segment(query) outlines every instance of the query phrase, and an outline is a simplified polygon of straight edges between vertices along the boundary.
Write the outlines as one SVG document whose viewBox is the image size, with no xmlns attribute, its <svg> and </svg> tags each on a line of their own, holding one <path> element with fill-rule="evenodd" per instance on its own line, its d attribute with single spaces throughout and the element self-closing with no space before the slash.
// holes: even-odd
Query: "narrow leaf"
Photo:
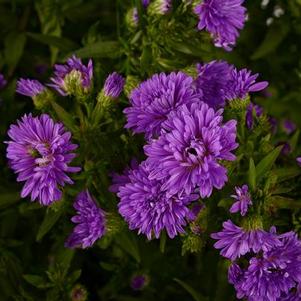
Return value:
<svg viewBox="0 0 301 301">
<path fill-rule="evenodd" d="M 75 132 L 76 129 L 74 123 L 73 119 L 71 114 L 70 114 L 62 107 L 58 104 L 56 102 L 52 101 L 51 104 L 58 117 L 64 124 L 65 125 L 73 132 Z"/>
<path fill-rule="evenodd" d="M 256 173 L 257 181 L 272 168 L 272 166 L 278 157 L 283 147 L 283 145 L 281 145 L 276 148 L 260 161 L 258 165 L 256 167 Z"/>
<path fill-rule="evenodd" d="M 186 283 L 176 278 L 174 278 L 174 281 L 178 283 L 181 286 L 192 296 L 195 301 L 206 301 L 209 299 L 203 296 L 199 293 L 196 290 Z"/>
<path fill-rule="evenodd" d="M 131 255 L 137 262 L 140 262 L 141 261 L 140 254 L 137 242 L 135 237 L 130 233 L 121 233 L 116 241 L 121 247 L 124 251 Z"/>
<path fill-rule="evenodd" d="M 249 163 L 249 167 L 248 176 L 249 184 L 252 190 L 255 190 L 256 188 L 256 170 L 253 158 L 250 158 Z"/>
</svg>

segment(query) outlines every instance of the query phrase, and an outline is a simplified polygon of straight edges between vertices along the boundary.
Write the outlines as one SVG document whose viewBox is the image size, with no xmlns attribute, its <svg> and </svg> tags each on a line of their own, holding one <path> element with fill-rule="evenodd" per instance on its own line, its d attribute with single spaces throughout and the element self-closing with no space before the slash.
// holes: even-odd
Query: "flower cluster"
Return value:
<svg viewBox="0 0 301 301">
<path fill-rule="evenodd" d="M 239 30 L 243 28 L 246 17 L 246 8 L 242 6 L 244 0 L 204 0 L 194 8 L 194 13 L 199 16 L 198 30 L 206 29 L 212 36 L 216 47 L 222 47 L 229 52 L 232 48 L 236 44 L 236 40 L 239 35 Z"/>
</svg>

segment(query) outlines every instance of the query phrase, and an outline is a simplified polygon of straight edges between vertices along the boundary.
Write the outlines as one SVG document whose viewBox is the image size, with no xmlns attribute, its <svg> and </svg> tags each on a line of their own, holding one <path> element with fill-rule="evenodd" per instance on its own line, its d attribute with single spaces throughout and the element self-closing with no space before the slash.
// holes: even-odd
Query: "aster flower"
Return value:
<svg viewBox="0 0 301 301">
<path fill-rule="evenodd" d="M 3 74 L 0 73 L 0 89 L 4 88 L 6 86 L 7 82 L 3 75 Z"/>
<path fill-rule="evenodd" d="M 145 152 L 148 157 L 148 161 L 154 168 L 150 178 L 156 178 L 164 180 L 164 188 L 168 189 L 171 193 L 184 192 L 188 195 L 197 190 L 202 198 L 208 197 L 211 195 L 213 188 L 221 189 L 225 184 L 227 180 L 227 169 L 220 164 L 220 160 L 233 161 L 236 157 L 230 152 L 237 148 L 236 137 L 236 120 L 231 120 L 224 124 L 222 122 L 222 109 L 216 112 L 205 103 L 201 102 L 190 105 L 182 105 L 177 111 L 173 113 L 164 125 L 165 132 L 156 140 L 150 141 L 150 143 L 144 147 Z"/>
<path fill-rule="evenodd" d="M 173 111 L 179 106 L 183 104 L 188 104 L 195 101 L 199 101 L 199 97 L 192 86 L 193 81 L 192 77 L 188 76 L 182 72 L 174 73 L 167 75 L 163 73 L 156 74 L 149 79 L 142 83 L 135 89 L 131 92 L 130 100 L 131 106 L 125 109 L 124 112 L 127 118 L 127 123 L 125 127 L 132 129 L 136 133 L 145 133 L 147 138 L 156 137 L 160 134 L 162 123 L 167 120 L 168 114 Z"/>
<path fill-rule="evenodd" d="M 301 244 L 295 233 L 291 232 L 279 236 L 280 244 L 268 250 L 264 251 L 262 255 L 258 255 L 250 259 L 249 266 L 244 270 L 237 270 L 236 276 L 231 279 L 237 292 L 237 296 L 239 299 L 244 298 L 253 301 L 257 300 L 262 301 L 268 300 L 273 301 L 284 300 L 289 295 L 293 296 L 291 289 L 296 289 L 296 284 L 301 282 Z M 233 276 L 233 268 L 231 273 Z"/>
<path fill-rule="evenodd" d="M 246 17 L 246 8 L 242 6 L 243 0 L 204 0 L 196 6 L 194 10 L 195 14 L 199 16 L 198 30 L 206 29 L 214 38 L 214 43 L 216 47 L 222 47 L 229 52 L 235 44 L 237 39 L 239 35 L 239 30 L 243 28 Z"/>
<path fill-rule="evenodd" d="M 75 56 L 73 56 L 66 61 L 68 62 L 64 65 L 54 65 L 54 76 L 49 79 L 53 82 L 47 86 L 52 87 L 59 93 L 63 96 L 66 96 L 73 93 L 77 89 L 83 90 L 87 90 L 91 87 L 92 83 L 93 71 L 93 64 L 91 59 L 86 67 L 81 60 Z"/>
<path fill-rule="evenodd" d="M 41 94 L 45 91 L 46 87 L 37 80 L 25 79 L 21 79 L 17 81 L 17 85 L 16 92 L 23 95 L 30 97 L 35 97 Z"/>
<path fill-rule="evenodd" d="M 73 206 L 77 213 L 78 214 L 71 218 L 72 222 L 77 224 L 73 231 L 70 235 L 65 244 L 66 247 L 71 248 L 79 247 L 85 249 L 83 248 L 91 247 L 95 242 L 97 240 L 105 234 L 106 228 L 105 212 L 100 208 L 90 194 L 88 190 L 80 192 L 76 199 Z"/>
<path fill-rule="evenodd" d="M 162 188 L 162 182 L 156 179 L 150 180 L 149 175 L 151 170 L 147 163 L 143 161 L 137 169 L 129 172 L 129 178 L 130 182 L 120 187 L 117 195 L 120 199 L 118 206 L 119 212 L 129 225 L 130 230 L 134 230 L 137 229 L 139 234 L 141 233 L 146 235 L 150 241 L 153 237 L 159 238 L 161 231 L 165 230 L 170 238 L 174 238 L 178 233 L 184 233 L 184 227 L 186 227 L 189 210 L 187 206 L 191 201 L 196 200 L 194 195 L 188 197 L 178 194 L 171 194 Z"/>
<path fill-rule="evenodd" d="M 285 131 L 288 135 L 292 134 L 296 129 L 296 124 L 290 120 L 286 119 L 285 121 L 284 119 L 283 126 L 283 127 Z"/>
<path fill-rule="evenodd" d="M 296 160 L 299 165 L 300 167 L 301 165 L 301 157 L 297 157 Z"/>
<path fill-rule="evenodd" d="M 252 251 L 252 252 L 256 253 L 260 251 L 260 250 L 267 251 L 276 246 L 282 245 L 274 232 L 273 227 L 269 233 L 261 229 L 247 230 L 237 226 L 230 220 L 223 223 L 223 230 L 220 232 L 211 234 L 211 238 L 218 240 L 213 246 L 217 249 L 221 249 L 220 254 L 225 257 L 233 261 L 241 256 L 246 254 Z"/>
<path fill-rule="evenodd" d="M 32 202 L 37 199 L 41 205 L 48 205 L 61 199 L 62 195 L 61 187 L 66 184 L 73 184 L 73 181 L 68 177 L 66 173 L 71 172 L 71 173 L 78 172 L 80 168 L 68 166 L 76 155 L 72 152 L 77 148 L 77 145 L 71 143 L 71 133 L 64 130 L 63 124 L 54 122 L 48 115 L 44 114 L 34 118 L 30 113 L 29 115 L 25 115 L 15 125 L 11 125 L 7 135 L 12 139 L 7 142 L 7 156 L 11 168 L 18 174 L 17 182 L 26 182 L 21 193 L 21 197 L 25 197 L 31 195 Z"/>
<path fill-rule="evenodd" d="M 224 61 L 214 61 L 204 64 L 198 64 L 197 67 L 198 74 L 197 78 L 195 82 L 197 90 L 201 93 L 201 100 L 208 104 L 208 105 L 214 108 L 224 107 L 227 93 L 227 91 L 229 88 L 229 82 L 231 78 L 231 72 L 234 67 L 226 62 Z"/>
<path fill-rule="evenodd" d="M 252 129 L 253 127 L 254 120 L 253 115 L 253 111 L 255 111 L 256 116 L 259 117 L 263 115 L 263 111 L 264 112 L 262 107 L 258 105 L 251 103 L 250 103 L 247 108 L 246 117 L 246 124 L 248 129 Z"/>
<path fill-rule="evenodd" d="M 256 74 L 252 75 L 250 71 L 246 69 L 238 70 L 234 68 L 231 73 L 231 75 L 232 79 L 230 80 L 229 84 L 231 88 L 227 97 L 229 101 L 230 100 L 238 98 L 243 99 L 247 96 L 248 93 L 253 92 L 257 92 L 263 90 L 268 86 L 268 82 L 266 81 L 260 82 L 256 82 L 257 77 L 258 79 L 259 74 Z"/>
<path fill-rule="evenodd" d="M 104 92 L 105 96 L 113 98 L 113 99 L 118 98 L 122 91 L 124 86 L 125 82 L 124 78 L 119 74 L 116 72 L 114 72 L 108 76 L 105 82 L 104 87 Z"/>
<path fill-rule="evenodd" d="M 231 213 L 235 213 L 240 211 L 241 215 L 244 216 L 246 215 L 248 208 L 248 207 L 252 205 L 252 202 L 251 197 L 248 190 L 248 186 L 246 185 L 241 186 L 243 187 L 235 187 L 235 191 L 236 193 L 235 195 L 231 195 L 231 197 L 235 199 L 237 201 L 231 206 L 230 211 Z"/>
<path fill-rule="evenodd" d="M 148 6 L 150 2 L 150 0 L 141 0 L 142 2 L 143 7 L 146 7 L 144 8 L 148 7 Z"/>
<path fill-rule="evenodd" d="M 131 280 L 131 288 L 136 291 L 142 290 L 147 284 L 148 280 L 148 277 L 144 275 L 138 275 L 134 276 Z"/>
</svg>

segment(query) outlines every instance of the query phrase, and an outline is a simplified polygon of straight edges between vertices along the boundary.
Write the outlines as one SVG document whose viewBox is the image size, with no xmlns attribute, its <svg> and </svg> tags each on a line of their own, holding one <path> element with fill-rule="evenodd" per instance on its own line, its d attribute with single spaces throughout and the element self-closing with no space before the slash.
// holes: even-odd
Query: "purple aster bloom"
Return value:
<svg viewBox="0 0 301 301">
<path fill-rule="evenodd" d="M 296 160 L 299 165 L 300 167 L 301 165 L 301 157 L 297 157 Z"/>
<path fill-rule="evenodd" d="M 198 72 L 198 76 L 195 82 L 197 90 L 201 93 L 201 100 L 208 104 L 208 105 L 214 108 L 224 107 L 225 103 L 227 92 L 229 88 L 229 82 L 231 78 L 231 73 L 234 67 L 226 62 L 224 61 L 214 61 L 204 64 L 198 64 L 197 67 Z"/>
<path fill-rule="evenodd" d="M 220 254 L 225 257 L 233 261 L 241 256 L 246 254 L 252 251 L 256 253 L 261 250 L 266 251 L 276 246 L 282 245 L 274 232 L 273 227 L 269 233 L 261 229 L 256 229 L 247 231 L 237 226 L 230 220 L 223 223 L 223 230 L 220 232 L 211 234 L 211 238 L 218 240 L 213 246 L 217 249 L 221 249 Z"/>
<path fill-rule="evenodd" d="M 190 105 L 182 105 L 177 111 L 173 113 L 164 125 L 166 132 L 161 135 L 157 140 L 154 140 L 144 147 L 145 152 L 148 157 L 148 161 L 154 168 L 151 177 L 164 180 L 164 188 L 173 193 L 181 192 L 185 191 L 187 195 L 197 190 L 202 198 L 209 197 L 214 187 L 220 189 L 224 186 L 227 180 L 227 169 L 220 164 L 220 160 L 234 161 L 236 157 L 230 152 L 238 147 L 236 141 L 236 120 L 231 120 L 223 124 L 222 109 L 216 112 L 205 103 L 201 102 Z"/>
<path fill-rule="evenodd" d="M 79 193 L 73 205 L 74 209 L 77 211 L 77 215 L 71 218 L 72 222 L 77 224 L 64 245 L 69 248 L 74 248 L 76 247 L 83 248 L 91 247 L 94 243 L 94 242 L 105 234 L 106 228 L 105 212 L 100 208 L 98 206 L 95 200 L 93 199 L 88 190 L 86 190 Z"/>
<path fill-rule="evenodd" d="M 148 280 L 147 276 L 143 275 L 138 275 L 134 276 L 131 280 L 131 288 L 136 291 L 141 290 L 145 287 L 148 281 Z"/>
<path fill-rule="evenodd" d="M 258 105 L 252 103 L 251 102 L 247 108 L 246 115 L 246 124 L 248 129 L 252 129 L 253 127 L 254 120 L 253 113 L 255 111 L 256 116 L 259 117 L 263 115 L 263 111 L 264 112 L 262 107 Z"/>
<path fill-rule="evenodd" d="M 248 268 L 242 272 L 242 274 L 237 273 L 238 277 L 232 279 L 237 292 L 237 296 L 239 299 L 247 297 L 249 301 L 263 301 L 268 300 L 272 301 L 285 300 L 281 297 L 290 293 L 292 289 L 296 289 L 296 284 L 301 282 L 301 244 L 295 233 L 290 232 L 279 236 L 279 240 L 281 241 L 281 245 L 275 246 L 271 249 L 263 252 L 262 256 L 257 255 L 256 257 L 251 258 Z"/>
<path fill-rule="evenodd" d="M 20 79 L 19 81 L 18 79 L 17 85 L 16 92 L 23 95 L 30 97 L 34 97 L 44 92 L 46 88 L 46 87 L 37 80 L 24 79 Z"/>
<path fill-rule="evenodd" d="M 214 39 L 214 43 L 216 47 L 222 47 L 228 51 L 232 50 L 232 47 L 236 44 L 236 40 L 239 35 L 239 30 L 243 28 L 246 17 L 246 8 L 242 6 L 243 0 L 204 0 L 195 7 L 194 11 L 199 17 L 198 29 L 201 30 L 205 29 L 211 34 Z"/>
<path fill-rule="evenodd" d="M 288 135 L 292 134 L 296 129 L 296 124 L 290 120 L 286 119 L 285 121 L 284 119 L 283 126 L 283 127 L 285 131 Z"/>
<path fill-rule="evenodd" d="M 108 76 L 105 82 L 104 87 L 104 92 L 105 96 L 113 98 L 118 98 L 120 95 L 123 89 L 125 82 L 124 78 L 119 74 L 116 72 L 114 72 Z"/>
<path fill-rule="evenodd" d="M 183 104 L 188 104 L 194 101 L 199 101 L 199 98 L 192 86 L 193 78 L 181 72 L 168 74 L 167 76 L 165 73 L 156 74 L 149 79 L 139 85 L 138 88 L 134 89 L 131 94 L 130 99 L 131 106 L 125 109 L 124 112 L 127 117 L 127 123 L 125 127 L 132 129 L 136 133 L 145 133 L 147 138 L 156 137 L 160 135 L 162 123 L 167 120 L 169 113 L 173 111 L 179 106 Z"/>
<path fill-rule="evenodd" d="M 7 82 L 3 75 L 3 74 L 0 73 L 0 89 L 4 88 L 6 86 Z"/>
<path fill-rule="evenodd" d="M 132 159 L 130 166 L 130 167 L 125 168 L 125 169 L 122 174 L 115 173 L 115 172 L 111 174 L 113 184 L 109 187 L 109 191 L 116 193 L 118 192 L 120 187 L 130 182 L 129 175 L 130 174 L 132 170 L 136 170 L 139 166 L 138 162 L 136 159 Z"/>
<path fill-rule="evenodd" d="M 238 70 L 235 67 L 232 71 L 231 75 L 232 79 L 230 80 L 229 84 L 231 88 L 227 97 L 230 100 L 238 98 L 243 99 L 246 97 L 249 92 L 256 92 L 260 91 L 264 89 L 268 86 L 268 82 L 266 81 L 260 82 L 256 82 L 257 77 L 258 79 L 259 74 L 256 74 L 252 75 L 250 71 L 246 69 Z"/>
<path fill-rule="evenodd" d="M 236 202 L 231 206 L 230 211 L 232 213 L 240 212 L 242 216 L 245 216 L 248 210 L 248 207 L 252 205 L 252 202 L 251 197 L 248 190 L 248 186 L 246 185 L 241 186 L 243 187 L 235 187 L 235 190 L 236 194 L 230 196 L 236 200 Z"/>
<path fill-rule="evenodd" d="M 80 77 L 82 88 L 87 89 L 91 88 L 93 73 L 93 64 L 91 58 L 89 61 L 87 66 L 84 65 L 81 60 L 75 56 L 70 57 L 65 65 L 60 65 L 56 64 L 54 67 L 54 77 L 50 78 L 53 83 L 47 85 L 54 88 L 59 93 L 63 96 L 69 95 L 66 89 L 65 81 L 65 77 L 72 72 L 77 72 Z"/>
<path fill-rule="evenodd" d="M 142 4 L 145 8 L 148 7 L 148 6 L 150 2 L 150 0 L 141 0 Z"/>
<path fill-rule="evenodd" d="M 63 124 L 54 122 L 48 115 L 44 114 L 34 118 L 30 113 L 29 115 L 25 115 L 17 123 L 17 125 L 11 125 L 7 135 L 12 139 L 7 142 L 7 156 L 11 168 L 18 174 L 17 181 L 20 182 L 26 181 L 21 193 L 22 198 L 31 195 L 32 202 L 37 199 L 41 205 L 48 205 L 61 199 L 62 195 L 61 187 L 66 184 L 73 184 L 73 181 L 68 177 L 66 173 L 71 172 L 71 173 L 78 172 L 81 168 L 74 167 L 70 167 L 69 164 L 76 155 L 72 152 L 77 148 L 77 145 L 71 143 L 71 133 L 65 131 Z"/>
<path fill-rule="evenodd" d="M 184 227 L 186 227 L 189 210 L 187 206 L 191 201 L 195 200 L 195 196 L 189 196 L 189 197 L 178 194 L 171 194 L 162 188 L 163 182 L 156 179 L 151 180 L 149 177 L 151 170 L 147 163 L 143 161 L 137 169 L 129 172 L 129 180 L 131 181 L 123 186 L 120 186 L 118 194 L 120 201 L 118 205 L 119 212 L 129 225 L 130 230 L 138 229 L 138 233 L 145 234 L 150 241 L 154 237 L 159 238 L 161 231 L 166 230 L 169 237 L 173 238 L 179 233 L 184 233 Z"/>
</svg>

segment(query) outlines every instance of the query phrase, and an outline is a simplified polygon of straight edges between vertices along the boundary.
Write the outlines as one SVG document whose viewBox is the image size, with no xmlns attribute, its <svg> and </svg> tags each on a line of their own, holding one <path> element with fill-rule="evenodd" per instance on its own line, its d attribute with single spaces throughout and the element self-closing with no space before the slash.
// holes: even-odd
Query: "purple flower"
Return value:
<svg viewBox="0 0 301 301">
<path fill-rule="evenodd" d="M 291 293 L 291 290 L 296 288 L 296 284 L 301 282 L 301 244 L 297 237 L 297 235 L 292 232 L 290 232 L 279 236 L 280 245 L 274 246 L 268 250 L 264 250 L 263 255 L 257 254 L 257 256 L 250 259 L 249 265 L 246 269 L 242 269 L 235 267 L 231 267 L 229 280 L 234 284 L 239 299 L 243 298 L 247 298 L 252 301 L 266 301 L 264 300 L 276 301 L 285 300 L 285 296 Z M 295 299 L 287 299 L 291 301 Z"/>
<path fill-rule="evenodd" d="M 285 131 L 288 135 L 292 134 L 296 129 L 296 124 L 290 120 L 286 119 L 285 121 L 284 119 L 283 126 L 283 127 Z"/>
<path fill-rule="evenodd" d="M 73 56 L 66 61 L 68 62 L 64 65 L 54 65 L 54 77 L 50 78 L 53 83 L 47 85 L 57 90 L 57 92 L 64 96 L 68 95 L 70 93 L 68 87 L 68 83 L 66 83 L 66 76 L 70 76 L 72 78 L 68 78 L 68 81 L 76 80 L 74 81 L 80 80 L 81 88 L 85 89 L 89 89 L 92 84 L 93 70 L 93 64 L 91 58 L 89 61 L 87 66 L 84 65 L 81 60 L 75 56 Z"/>
<path fill-rule="evenodd" d="M 6 86 L 7 82 L 3 75 L 3 74 L 0 73 L 0 89 L 4 88 Z"/>
<path fill-rule="evenodd" d="M 232 70 L 231 77 L 232 77 L 229 83 L 230 88 L 229 95 L 226 97 L 230 100 L 238 98 L 243 99 L 246 97 L 249 92 L 256 92 L 260 91 L 264 89 L 268 86 L 268 82 L 266 81 L 260 82 L 256 82 L 257 77 L 258 79 L 259 74 L 256 74 L 252 75 L 250 70 L 245 69 L 239 70 L 235 68 Z"/>
<path fill-rule="evenodd" d="M 211 238 L 218 240 L 213 246 L 217 249 L 221 249 L 220 254 L 225 257 L 233 261 L 241 256 L 253 251 L 255 254 L 261 250 L 266 251 L 276 246 L 282 245 L 274 232 L 273 227 L 269 233 L 261 229 L 245 230 L 237 226 L 230 220 L 223 223 L 223 230 L 220 232 L 211 234 Z"/>
<path fill-rule="evenodd" d="M 246 117 L 246 124 L 248 129 L 252 129 L 253 127 L 254 120 L 253 115 L 253 111 L 255 111 L 256 116 L 259 117 L 263 115 L 263 111 L 264 112 L 262 107 L 258 105 L 252 103 L 251 102 L 247 108 Z"/>
<path fill-rule="evenodd" d="M 100 208 L 90 194 L 88 190 L 80 192 L 76 199 L 73 206 L 77 213 L 78 214 L 71 218 L 72 222 L 77 224 L 64 245 L 69 248 L 73 248 L 77 247 L 85 249 L 83 248 L 91 247 L 94 243 L 94 242 L 105 234 L 106 228 L 105 212 Z"/>
<path fill-rule="evenodd" d="M 173 193 L 181 192 L 185 191 L 187 195 L 196 190 L 202 198 L 209 197 L 214 187 L 220 189 L 224 186 L 227 180 L 227 169 L 221 165 L 220 160 L 233 161 L 236 157 L 230 152 L 238 147 L 236 141 L 236 120 L 231 120 L 223 125 L 222 109 L 216 112 L 205 103 L 200 102 L 189 105 L 182 105 L 177 111 L 173 113 L 164 125 L 165 131 L 157 140 L 154 140 L 144 147 L 145 152 L 148 157 L 148 161 L 154 168 L 150 178 L 157 178 L 164 181 L 164 188 Z"/>
<path fill-rule="evenodd" d="M 148 281 L 148 280 L 147 276 L 143 275 L 138 275 L 134 276 L 131 280 L 131 288 L 136 291 L 141 290 L 145 287 Z"/>
<path fill-rule="evenodd" d="M 105 96 L 113 98 L 118 98 L 122 91 L 124 86 L 125 82 L 124 78 L 119 74 L 116 72 L 114 72 L 108 76 L 105 82 L 104 87 L 104 92 Z"/>
<path fill-rule="evenodd" d="M 26 181 L 21 193 L 22 198 L 31 195 L 32 202 L 37 199 L 41 205 L 48 205 L 61 199 L 62 194 L 61 188 L 66 184 L 73 184 L 73 181 L 68 177 L 66 173 L 71 172 L 71 173 L 78 172 L 80 168 L 68 166 L 76 155 L 72 152 L 77 148 L 77 145 L 71 143 L 71 133 L 64 130 L 63 124 L 54 122 L 48 115 L 44 114 L 38 117 L 34 117 L 31 114 L 23 116 L 17 123 L 17 125 L 11 125 L 8 134 L 12 141 L 7 141 L 7 156 L 11 168 L 18 174 L 17 181 L 20 182 Z"/>
<path fill-rule="evenodd" d="M 231 206 L 230 211 L 231 213 L 235 213 L 240 211 L 241 215 L 244 216 L 245 216 L 248 210 L 248 207 L 252 205 L 252 202 L 251 197 L 248 191 L 248 186 L 246 185 L 241 186 L 243 187 L 235 187 L 236 195 L 232 195 L 230 196 L 236 200 L 236 202 Z"/>
<path fill-rule="evenodd" d="M 194 11 L 199 17 L 198 29 L 201 30 L 206 29 L 212 35 L 214 39 L 214 43 L 216 47 L 222 47 L 229 52 L 235 44 L 237 39 L 239 35 L 239 30 L 243 28 L 246 17 L 246 8 L 242 6 L 243 0 L 204 0 L 195 7 Z"/>
<path fill-rule="evenodd" d="M 186 227 L 189 210 L 187 206 L 191 201 L 196 200 L 194 195 L 188 197 L 178 194 L 171 194 L 162 188 L 163 182 L 156 179 L 151 180 L 149 177 L 151 170 L 147 163 L 143 161 L 137 169 L 130 171 L 128 175 L 130 182 L 124 185 L 119 187 L 119 191 L 117 195 L 120 199 L 118 206 L 119 212 L 129 225 L 130 230 L 138 229 L 138 233 L 145 234 L 150 241 L 154 237 L 159 238 L 161 231 L 166 230 L 169 237 L 173 238 L 179 233 L 184 233 L 184 227 Z"/>
<path fill-rule="evenodd" d="M 150 2 L 150 0 L 141 0 L 142 2 L 142 4 L 145 8 L 148 7 L 148 6 Z"/>
<path fill-rule="evenodd" d="M 197 90 L 201 93 L 201 100 L 208 104 L 210 106 L 214 108 L 224 107 L 227 94 L 229 87 L 229 82 L 231 78 L 231 73 L 234 67 L 226 62 L 224 61 L 214 61 L 204 64 L 198 64 L 197 67 L 198 72 L 198 76 L 195 82 Z"/>
<path fill-rule="evenodd" d="M 158 14 L 163 15 L 169 13 L 172 8 L 172 0 L 154 0 L 150 7 L 151 8 L 150 13 L 153 14 Z"/>
<path fill-rule="evenodd" d="M 169 113 L 173 111 L 179 106 L 183 104 L 188 104 L 194 101 L 200 101 L 192 86 L 193 78 L 181 72 L 168 74 L 167 76 L 165 73 L 156 74 L 149 79 L 139 85 L 139 87 L 133 90 L 130 97 L 131 106 L 123 111 L 127 117 L 127 123 L 125 127 L 132 129 L 136 133 L 145 133 L 147 138 L 156 137 L 160 134 L 162 123 L 167 120 Z"/>
<path fill-rule="evenodd" d="M 300 167 L 301 165 L 301 157 L 297 157 L 296 160 L 299 165 Z"/>
<path fill-rule="evenodd" d="M 17 85 L 16 92 L 23 95 L 30 97 L 34 97 L 44 92 L 46 88 L 46 87 L 37 80 L 24 79 L 20 79 L 19 81 L 18 79 Z"/>
</svg>

